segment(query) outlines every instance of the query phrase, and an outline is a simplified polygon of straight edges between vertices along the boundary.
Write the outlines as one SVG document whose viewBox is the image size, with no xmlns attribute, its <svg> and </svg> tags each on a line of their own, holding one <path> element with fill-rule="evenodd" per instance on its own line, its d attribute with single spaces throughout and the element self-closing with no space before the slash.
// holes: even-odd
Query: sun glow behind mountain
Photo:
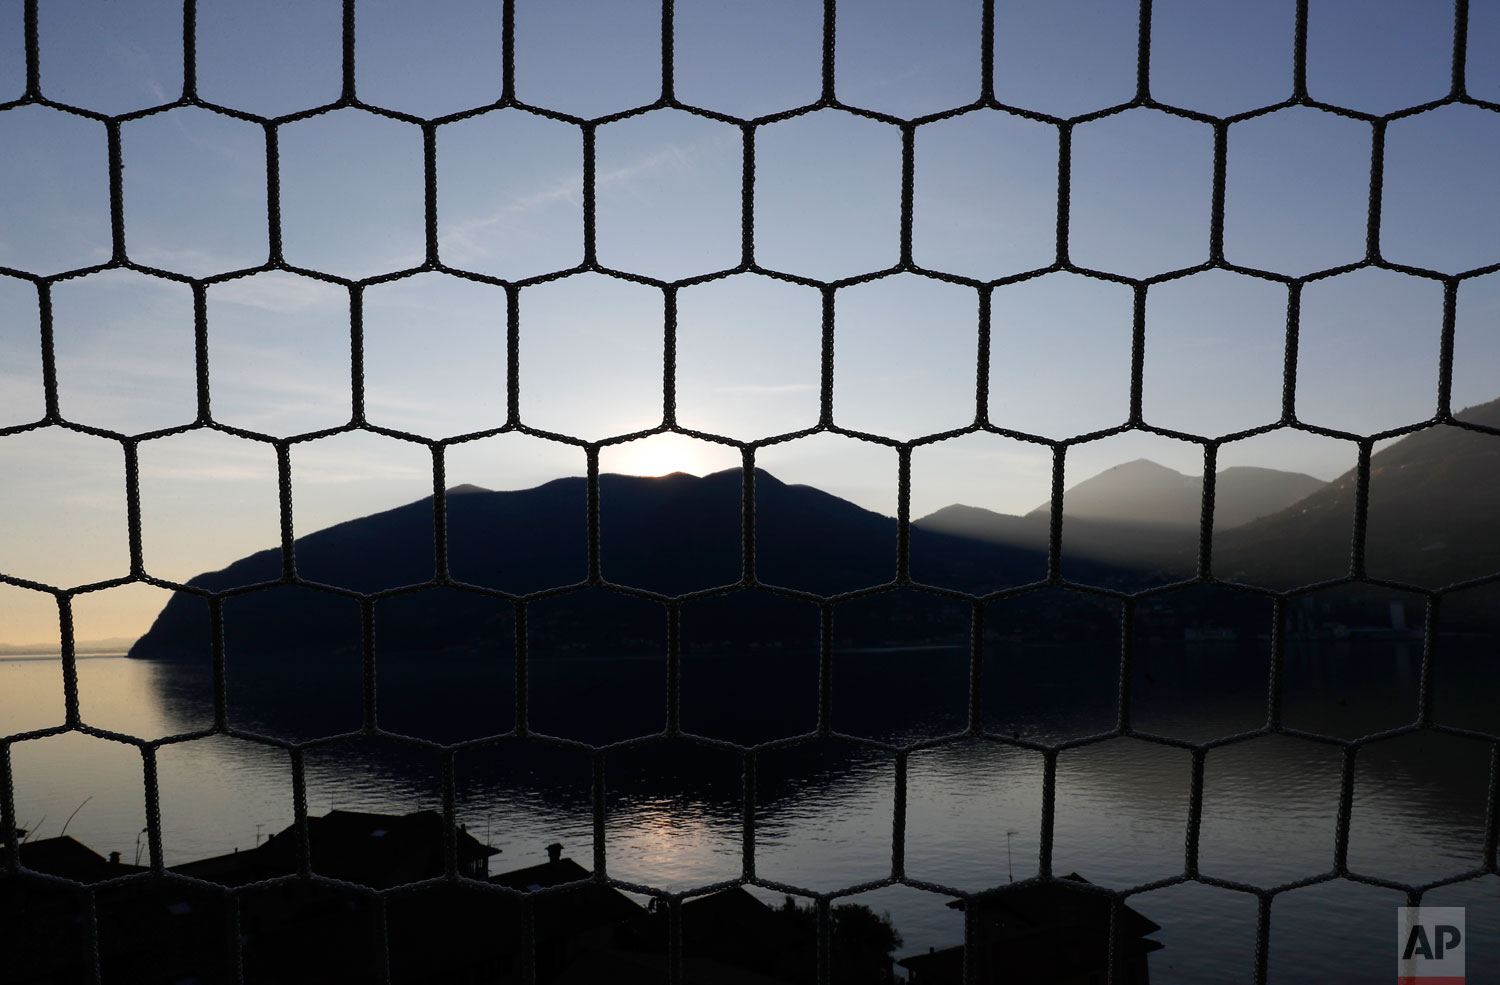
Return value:
<svg viewBox="0 0 1500 985">
<path fill-rule="evenodd" d="M 600 472 L 645 476 L 664 476 L 678 471 L 700 476 L 739 466 L 742 460 L 738 449 L 675 434 L 659 434 L 642 439 L 604 448 L 600 454 Z"/>
</svg>

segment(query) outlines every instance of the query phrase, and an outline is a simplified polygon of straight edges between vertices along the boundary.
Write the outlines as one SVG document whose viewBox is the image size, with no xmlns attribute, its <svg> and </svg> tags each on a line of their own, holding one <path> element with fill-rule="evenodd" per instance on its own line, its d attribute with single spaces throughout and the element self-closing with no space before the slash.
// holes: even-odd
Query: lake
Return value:
<svg viewBox="0 0 1500 985">
<path fill-rule="evenodd" d="M 827 892 L 891 875 L 896 761 L 887 751 L 854 743 L 823 741 L 758 754 L 754 856 L 758 878 Z M 1037 873 L 1044 764 L 1040 753 L 992 742 L 966 740 L 909 754 L 904 858 L 908 878 L 972 892 Z M 620 749 L 606 756 L 606 851 L 610 876 L 674 892 L 740 875 L 743 759 L 739 754 L 677 742 Z M 1366 746 L 1357 757 L 1348 860 L 1352 872 L 1408 882 L 1430 882 L 1483 864 L 1490 755 L 1487 743 L 1425 733 Z M 1331 870 L 1341 765 L 1337 746 L 1271 735 L 1207 753 L 1199 866 L 1204 874 L 1271 887 Z M 1064 750 L 1058 757 L 1054 868 L 1115 889 L 1150 883 L 1183 872 L 1192 754 L 1131 738 Z M 508 740 L 455 756 L 458 814 L 473 835 L 500 848 L 492 872 L 537 863 L 553 840 L 586 866 L 594 856 L 590 760 L 584 752 Z M 292 822 L 291 768 L 285 751 L 219 736 L 161 748 L 158 761 L 166 864 L 251 846 Z M 67 832 L 100 852 L 145 858 L 141 754 L 130 745 L 74 733 L 12 743 L 18 821 L 41 837 L 55 836 L 77 807 Z M 961 731 L 968 713 L 970 669 L 965 649 L 914 647 L 836 652 L 830 696 L 831 722 L 840 732 L 903 744 Z M 1135 728 L 1198 742 L 1258 727 L 1266 718 L 1266 646 L 1262 641 L 1143 645 L 1132 677 Z M 1108 649 L 995 645 L 982 665 L 980 696 L 986 728 L 1047 743 L 1106 730 L 1114 725 L 1118 655 Z M 1289 644 L 1282 710 L 1286 725 L 1350 738 L 1414 719 L 1421 647 L 1391 640 Z M 1341 880 L 1279 894 L 1272 909 L 1271 981 L 1389 981 L 1393 915 L 1404 893 Z M 817 655 L 771 651 L 682 658 L 682 727 L 740 743 L 804 733 L 817 724 Z M 597 744 L 661 729 L 666 665 L 659 657 L 533 659 L 527 699 L 532 728 Z M 507 661 L 382 659 L 377 691 L 382 727 L 446 742 L 504 731 L 514 724 L 514 681 Z M 1194 884 L 1139 894 L 1129 904 L 1162 926 L 1150 965 L 1153 983 L 1248 982 L 1252 978 L 1257 905 L 1250 895 Z M 81 715 L 92 726 L 148 737 L 176 734 L 212 723 L 208 667 L 103 656 L 78 659 Z M 359 726 L 362 703 L 357 660 L 229 666 L 231 724 L 266 734 L 303 738 Z M 441 807 L 439 759 L 427 749 L 365 738 L 307 751 L 308 810 L 339 808 L 398 812 Z M 1500 728 L 1500 663 L 1493 640 L 1444 639 L 1432 694 L 1437 721 L 1494 732 Z M 63 718 L 60 662 L 54 657 L 0 658 L 0 735 L 58 724 Z M 850 897 L 889 913 L 906 941 L 898 956 L 961 943 L 962 919 L 942 894 L 896 885 Z M 1425 904 L 1467 906 L 1468 981 L 1500 982 L 1500 879 L 1492 875 L 1428 892 Z"/>
</svg>

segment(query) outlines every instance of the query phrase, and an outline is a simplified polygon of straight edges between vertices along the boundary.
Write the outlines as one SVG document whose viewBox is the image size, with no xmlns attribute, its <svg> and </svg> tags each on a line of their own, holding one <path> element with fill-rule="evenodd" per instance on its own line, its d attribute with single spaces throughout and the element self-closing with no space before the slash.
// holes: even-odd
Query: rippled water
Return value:
<svg viewBox="0 0 1500 985">
<path fill-rule="evenodd" d="M 896 763 L 887 752 L 847 743 L 823 742 L 759 753 L 753 835 L 756 877 L 818 891 L 838 890 L 891 875 Z M 1207 755 L 1199 862 L 1203 874 L 1269 887 L 1323 873 L 1333 867 L 1341 755 L 1336 746 L 1269 735 L 1214 749 Z M 676 743 L 611 752 L 605 760 L 605 855 L 611 876 L 673 891 L 739 877 L 743 868 L 742 757 Z M 909 754 L 904 868 L 909 879 L 975 891 L 1037 872 L 1044 766 L 1040 754 L 995 743 L 966 740 Z M 1432 882 L 1482 864 L 1490 751 L 1482 742 L 1424 734 L 1367 746 L 1357 757 L 1347 864 L 1354 872 L 1390 879 Z M 1118 889 L 1146 884 L 1184 871 L 1192 754 L 1131 738 L 1064 750 L 1058 758 L 1054 868 Z M 501 848 L 494 871 L 535 863 L 554 839 L 586 865 L 595 853 L 591 763 L 585 753 L 506 742 L 458 753 L 454 763 L 460 814 L 472 834 Z M 291 771 L 285 752 L 217 736 L 162 748 L 158 757 L 166 863 L 244 847 L 291 822 Z M 134 856 L 145 817 L 140 752 L 130 745 L 74 734 L 13 744 L 18 820 L 49 837 L 86 797 L 67 831 L 100 851 Z M 1389 981 L 1392 910 L 1405 902 L 1401 892 L 1340 880 L 1279 894 L 1272 910 L 1271 980 L 1289 982 Z M 967 711 L 968 658 L 961 650 L 840 653 L 832 698 L 835 726 L 851 733 L 904 742 L 955 732 Z M 1265 668 L 1256 646 L 1153 647 L 1140 656 L 1133 706 L 1137 728 L 1199 741 L 1256 727 L 1265 717 Z M 1287 665 L 1284 713 L 1288 724 L 1348 736 L 1412 720 L 1417 663 L 1409 648 L 1387 643 L 1294 654 Z M 685 727 L 750 742 L 804 731 L 816 721 L 815 656 L 777 653 L 747 661 L 687 659 L 683 678 Z M 1130 904 L 1162 926 L 1151 968 L 1156 983 L 1247 981 L 1253 971 L 1256 905 L 1249 895 L 1194 883 L 1140 894 Z M 537 661 L 529 693 L 532 722 L 592 743 L 660 728 L 664 669 L 659 660 Z M 1064 666 L 1048 651 L 1018 651 L 986 661 L 982 699 L 989 728 L 1053 740 L 1111 726 L 1115 678 Z M 450 665 L 381 667 L 379 698 L 383 725 L 445 741 L 510 728 L 515 704 L 507 669 Z M 106 657 L 79 661 L 81 712 L 89 724 L 155 738 L 212 721 L 206 669 Z M 307 752 L 308 809 L 410 810 L 440 806 L 440 764 L 435 754 L 383 740 L 363 739 Z M 282 669 L 231 679 L 230 715 L 237 726 L 294 737 L 359 724 L 358 667 Z M 1437 719 L 1494 730 L 1500 707 L 1494 644 L 1454 644 L 1434 689 Z M 0 660 L 0 734 L 61 722 L 61 681 L 57 660 Z M 941 894 L 895 885 L 852 897 L 891 914 L 910 953 L 960 942 L 961 918 Z M 1468 981 L 1500 981 L 1500 879 L 1488 877 L 1430 891 L 1425 903 L 1468 906 Z"/>
</svg>

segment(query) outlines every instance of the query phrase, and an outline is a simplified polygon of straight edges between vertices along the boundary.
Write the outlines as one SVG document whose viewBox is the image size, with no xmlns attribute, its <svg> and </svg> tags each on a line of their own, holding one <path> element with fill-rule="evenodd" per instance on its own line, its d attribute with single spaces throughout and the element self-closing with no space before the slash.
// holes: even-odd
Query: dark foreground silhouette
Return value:
<svg viewBox="0 0 1500 985">
<path fill-rule="evenodd" d="M 6 928 L 5 982 L 17 985 L 87 982 L 92 962 L 90 923 L 96 927 L 102 982 L 111 983 L 232 982 L 234 961 L 240 960 L 247 983 L 379 982 L 382 959 L 388 958 L 392 983 L 511 983 L 659 982 L 666 980 L 671 911 L 659 901 L 648 908 L 601 882 L 551 844 L 545 864 L 489 875 L 488 860 L 497 853 L 462 830 L 446 831 L 439 814 L 428 811 L 402 816 L 333 811 L 306 824 L 311 877 L 299 875 L 299 835 L 292 827 L 253 849 L 190 862 L 156 875 L 113 854 L 108 860 L 68 836 L 22 843 L 16 849 L 24 873 L 0 873 L 0 925 Z M 774 909 L 738 886 L 685 901 L 680 909 L 684 982 L 794 985 L 815 980 L 817 961 L 814 911 L 791 902 Z M 891 982 L 892 953 L 902 942 L 887 918 L 847 903 L 833 908 L 834 981 L 854 985 Z M 462 885 L 441 880 L 447 851 L 452 851 L 457 872 L 481 884 Z"/>
<path fill-rule="evenodd" d="M 250 983 L 379 982 L 385 960 L 393 983 L 657 983 L 667 980 L 673 908 L 663 899 L 643 907 L 549 845 L 547 862 L 490 876 L 487 863 L 497 852 L 428 811 L 403 816 L 336 811 L 307 821 L 306 839 L 311 872 L 299 874 L 299 834 L 289 827 L 256 848 L 178 865 L 158 875 L 113 853 L 108 860 L 68 836 L 21 843 L 14 849 L 21 870 L 0 873 L 0 922 L 7 930 L 4 980 L 15 985 L 60 985 L 91 980 L 95 936 L 103 983 L 233 982 L 236 961 Z M 1081 888 L 1087 882 L 1072 874 L 1061 880 L 1012 886 L 952 906 L 977 908 L 975 960 L 981 982 L 1084 982 L 1107 972 L 1111 899 Z M 683 901 L 679 910 L 683 982 L 696 985 L 800 985 L 817 980 L 817 910 L 790 897 L 774 908 L 737 886 Z M 888 985 L 896 980 L 892 955 L 904 942 L 887 917 L 857 903 L 831 906 L 829 965 L 835 985 Z M 1146 954 L 1162 945 L 1145 937 L 1158 927 L 1123 905 L 1119 908 L 1116 982 L 1147 984 Z M 960 946 L 900 960 L 915 985 L 961 982 L 966 951 Z M 479 883 L 463 885 L 441 879 L 449 851 L 457 872 Z"/>
</svg>

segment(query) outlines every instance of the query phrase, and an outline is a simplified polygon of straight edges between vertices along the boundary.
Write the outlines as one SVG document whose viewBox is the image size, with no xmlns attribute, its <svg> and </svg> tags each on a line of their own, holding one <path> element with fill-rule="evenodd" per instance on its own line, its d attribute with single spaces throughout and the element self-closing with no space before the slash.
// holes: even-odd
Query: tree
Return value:
<svg viewBox="0 0 1500 985">
<path fill-rule="evenodd" d="M 903 940 L 891 920 L 888 912 L 877 913 L 865 904 L 843 903 L 832 907 L 830 913 L 832 981 L 837 985 L 888 985 L 891 981 L 892 954 L 902 946 Z M 778 912 L 796 923 L 804 933 L 816 935 L 816 909 L 814 905 L 799 906 L 794 897 L 787 896 Z"/>
</svg>

